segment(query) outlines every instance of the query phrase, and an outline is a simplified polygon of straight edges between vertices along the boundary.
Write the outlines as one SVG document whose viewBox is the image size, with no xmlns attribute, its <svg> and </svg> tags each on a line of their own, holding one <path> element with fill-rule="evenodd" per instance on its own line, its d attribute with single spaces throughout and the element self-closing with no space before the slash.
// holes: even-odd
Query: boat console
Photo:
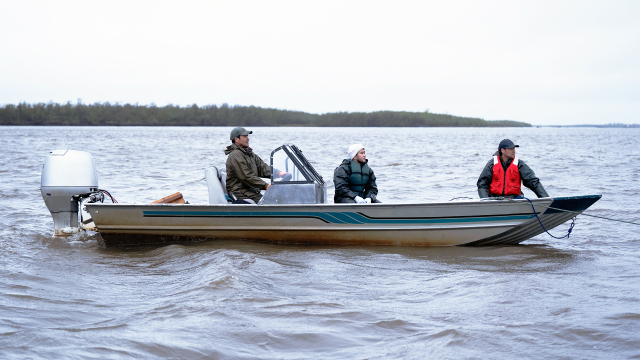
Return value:
<svg viewBox="0 0 640 360">
<path fill-rule="evenodd" d="M 325 204 L 327 200 L 326 184 L 323 179 L 298 148 L 291 144 L 285 144 L 272 151 L 270 158 L 271 173 L 270 186 L 264 193 L 262 198 L 257 205 L 286 204 Z M 219 204 L 228 204 L 234 201 L 226 191 L 226 172 L 214 166 L 204 170 L 207 184 L 210 205 Z M 279 176 L 282 171 L 283 176 Z"/>
<path fill-rule="evenodd" d="M 313 167 L 302 153 L 295 145 L 289 144 L 285 144 L 272 151 L 270 158 L 271 171 L 272 175 L 271 180 L 271 185 L 267 190 L 258 205 L 267 204 L 323 204 L 327 202 L 326 185 L 322 177 Z M 279 177 L 280 172 L 284 172 L 285 176 Z"/>
</svg>

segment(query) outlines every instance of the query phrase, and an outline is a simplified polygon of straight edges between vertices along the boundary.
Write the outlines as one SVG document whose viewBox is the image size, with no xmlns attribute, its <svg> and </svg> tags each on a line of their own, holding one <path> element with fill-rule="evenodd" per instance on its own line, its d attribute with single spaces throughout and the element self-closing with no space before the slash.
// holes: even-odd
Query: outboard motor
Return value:
<svg viewBox="0 0 640 360">
<path fill-rule="evenodd" d="M 52 215 L 54 222 L 54 236 L 69 236 L 80 231 L 82 227 L 78 220 L 81 200 L 89 197 L 98 199 L 103 196 L 99 191 L 96 165 L 91 154 L 83 151 L 69 150 L 53 150 L 46 156 L 41 176 L 41 192 L 45 203 Z"/>
</svg>

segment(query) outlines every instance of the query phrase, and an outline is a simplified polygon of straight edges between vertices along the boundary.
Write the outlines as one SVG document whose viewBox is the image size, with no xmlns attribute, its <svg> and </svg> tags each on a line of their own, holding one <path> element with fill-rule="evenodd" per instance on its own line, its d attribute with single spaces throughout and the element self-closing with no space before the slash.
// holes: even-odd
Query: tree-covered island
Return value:
<svg viewBox="0 0 640 360">
<path fill-rule="evenodd" d="M 208 105 L 201 107 L 195 105 L 184 107 L 169 105 L 163 107 L 125 104 L 96 103 L 91 105 L 77 104 L 38 103 L 34 104 L 21 103 L 17 105 L 10 104 L 0 107 L 0 125 L 91 126 L 269 126 L 360 127 L 531 127 L 528 123 L 506 120 L 489 121 L 479 118 L 462 117 L 428 112 L 380 111 L 368 113 L 358 112 L 351 113 L 347 112 L 316 114 L 251 106 Z"/>
</svg>

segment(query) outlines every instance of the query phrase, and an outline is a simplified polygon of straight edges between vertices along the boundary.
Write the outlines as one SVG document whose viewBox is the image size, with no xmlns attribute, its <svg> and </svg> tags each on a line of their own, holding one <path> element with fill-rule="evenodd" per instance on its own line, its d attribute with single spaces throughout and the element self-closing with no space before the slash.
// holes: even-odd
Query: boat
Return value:
<svg viewBox="0 0 640 360">
<path fill-rule="evenodd" d="M 42 195 L 54 219 L 54 236 L 69 236 L 80 231 L 98 231 L 100 245 L 107 247 L 174 244 L 215 239 L 231 239 L 290 244 L 430 246 L 483 245 L 511 245 L 518 244 L 574 218 L 600 199 L 602 195 L 588 195 L 532 199 L 518 198 L 514 199 L 496 198 L 461 201 L 418 203 L 336 204 L 327 202 L 327 190 L 329 186 L 295 145 L 285 144 L 272 151 L 270 158 L 271 169 L 279 169 L 288 175 L 282 178 L 272 177 L 270 186 L 257 204 L 234 204 L 233 195 L 226 193 L 225 172 L 214 167 L 204 170 L 210 202 L 203 204 L 192 204 L 185 202 L 178 193 L 150 204 L 123 204 L 104 201 L 108 192 L 98 188 L 97 173 L 91 153 L 74 150 L 54 150 L 46 157 L 41 182 Z M 83 208 L 91 218 L 83 220 Z"/>
</svg>

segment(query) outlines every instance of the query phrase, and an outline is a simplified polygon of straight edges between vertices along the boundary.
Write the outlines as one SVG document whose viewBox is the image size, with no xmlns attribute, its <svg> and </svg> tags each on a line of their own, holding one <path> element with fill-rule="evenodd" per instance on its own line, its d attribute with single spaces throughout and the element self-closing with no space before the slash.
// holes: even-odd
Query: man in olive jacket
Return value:
<svg viewBox="0 0 640 360">
<path fill-rule="evenodd" d="M 360 144 L 354 144 L 349 147 L 347 157 L 334 172 L 334 184 L 335 188 L 334 203 L 381 203 L 377 198 L 378 191 L 376 183 L 376 178 L 372 169 L 368 166 L 364 147 Z"/>
<path fill-rule="evenodd" d="M 236 127 L 231 131 L 230 136 L 232 143 L 225 149 L 225 154 L 228 155 L 226 163 L 226 184 L 227 192 L 234 195 L 239 199 L 250 199 L 257 203 L 262 197 L 260 190 L 266 190 L 270 185 L 260 178 L 271 178 L 271 168 L 260 157 L 255 154 L 249 146 L 249 135 L 253 131 L 248 131 L 241 127 Z"/>
<path fill-rule="evenodd" d="M 531 190 L 539 197 L 549 197 L 539 179 L 526 163 L 515 156 L 515 147 L 520 147 L 507 138 L 500 142 L 498 150 L 484 168 L 477 182 L 478 191 L 480 198 L 499 197 L 515 198 L 522 194 L 520 184 L 521 183 Z"/>
</svg>

